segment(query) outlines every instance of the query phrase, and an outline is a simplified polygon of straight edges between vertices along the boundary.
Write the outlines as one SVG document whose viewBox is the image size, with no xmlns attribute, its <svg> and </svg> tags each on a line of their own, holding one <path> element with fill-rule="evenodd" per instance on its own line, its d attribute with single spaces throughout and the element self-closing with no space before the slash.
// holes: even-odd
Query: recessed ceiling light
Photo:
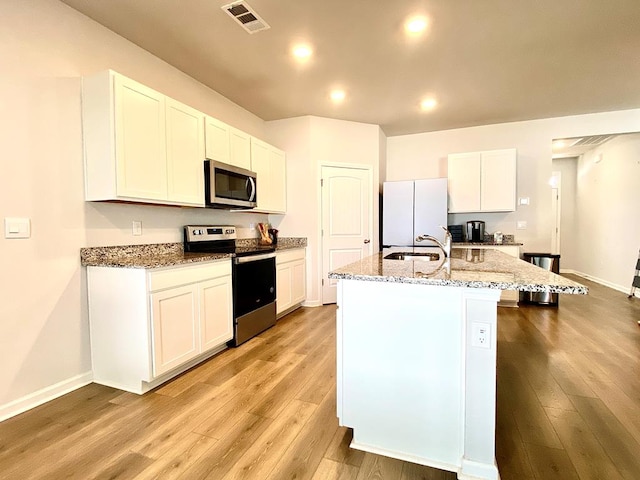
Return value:
<svg viewBox="0 0 640 480">
<path fill-rule="evenodd" d="M 331 100 L 335 103 L 340 103 L 344 100 L 346 96 L 346 92 L 343 90 L 339 89 L 335 89 L 330 92 L 330 96 Z"/>
<path fill-rule="evenodd" d="M 313 52 L 311 46 L 304 44 L 298 44 L 293 46 L 292 51 L 293 56 L 300 60 L 306 60 L 310 58 Z"/>
<path fill-rule="evenodd" d="M 408 19 L 405 24 L 405 31 L 410 35 L 418 35 L 422 33 L 426 30 L 427 26 L 427 18 L 423 16 L 413 16 Z"/>
<path fill-rule="evenodd" d="M 437 105 L 437 101 L 435 98 L 431 97 L 425 99 L 421 101 L 420 105 L 422 109 L 422 110 L 427 111 L 434 109 Z"/>
</svg>

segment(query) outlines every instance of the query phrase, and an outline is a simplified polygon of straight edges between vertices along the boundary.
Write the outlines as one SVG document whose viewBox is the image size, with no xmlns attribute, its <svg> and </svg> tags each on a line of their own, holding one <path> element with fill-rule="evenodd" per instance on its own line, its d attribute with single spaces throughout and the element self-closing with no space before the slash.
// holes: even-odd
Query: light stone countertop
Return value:
<svg viewBox="0 0 640 480">
<path fill-rule="evenodd" d="M 145 269 L 160 268 L 227 259 L 232 258 L 234 254 L 196 253 L 184 252 L 182 243 L 165 243 L 161 244 L 131 245 L 118 246 L 90 247 L 81 249 L 81 266 L 115 267 L 120 268 L 138 268 Z M 281 237 L 276 246 L 276 251 L 300 248 L 305 248 L 307 244 L 307 239 L 303 237 Z M 238 239 L 236 243 L 237 247 L 248 250 L 257 247 L 258 239 Z"/>
<path fill-rule="evenodd" d="M 441 251 L 437 248 L 423 247 L 406 248 L 395 247 L 335 270 L 329 273 L 329 278 L 338 279 L 418 284 L 491 289 L 574 294 L 588 294 L 588 288 L 580 284 L 494 249 L 453 248 L 448 269 Z M 410 251 L 440 253 L 440 260 L 434 261 L 412 260 L 391 260 L 383 259 L 384 254 Z"/>
</svg>

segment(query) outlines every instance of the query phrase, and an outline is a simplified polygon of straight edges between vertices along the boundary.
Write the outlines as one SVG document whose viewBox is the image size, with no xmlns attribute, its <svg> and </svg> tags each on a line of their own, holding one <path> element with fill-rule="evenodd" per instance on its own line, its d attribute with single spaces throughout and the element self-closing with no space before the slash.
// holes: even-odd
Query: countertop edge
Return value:
<svg viewBox="0 0 640 480">
<path fill-rule="evenodd" d="M 123 268 L 140 269 L 153 269 L 188 265 L 207 262 L 214 262 L 233 258 L 235 254 L 225 253 L 184 253 L 181 243 L 176 242 L 172 243 L 98 247 L 89 247 L 81 248 L 81 266 L 88 267 Z M 283 237 L 276 246 L 275 252 L 297 249 L 304 249 L 307 245 L 307 239 L 303 237 Z M 242 244 L 249 245 L 253 242 L 257 242 L 257 239 L 241 239 Z"/>
<path fill-rule="evenodd" d="M 570 280 L 494 249 L 483 250 L 484 254 L 478 254 L 478 250 L 471 247 L 456 249 L 458 253 L 452 256 L 451 261 L 447 260 L 445 268 L 442 263 L 432 262 L 422 263 L 417 267 L 419 260 L 402 260 L 384 259 L 382 251 L 358 261 L 328 273 L 328 277 L 332 279 L 413 284 L 423 285 L 510 290 L 539 293 L 588 294 L 588 288 L 574 281 Z"/>
</svg>

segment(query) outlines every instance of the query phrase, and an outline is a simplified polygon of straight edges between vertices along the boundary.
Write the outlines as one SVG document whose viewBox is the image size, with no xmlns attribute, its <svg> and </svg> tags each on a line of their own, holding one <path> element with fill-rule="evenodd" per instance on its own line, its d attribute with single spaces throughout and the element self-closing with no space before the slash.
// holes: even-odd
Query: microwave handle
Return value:
<svg viewBox="0 0 640 480">
<path fill-rule="evenodd" d="M 248 177 L 247 180 L 247 191 L 250 192 L 249 195 L 249 201 L 255 201 L 256 191 L 256 186 L 255 181 L 253 177 Z"/>
</svg>

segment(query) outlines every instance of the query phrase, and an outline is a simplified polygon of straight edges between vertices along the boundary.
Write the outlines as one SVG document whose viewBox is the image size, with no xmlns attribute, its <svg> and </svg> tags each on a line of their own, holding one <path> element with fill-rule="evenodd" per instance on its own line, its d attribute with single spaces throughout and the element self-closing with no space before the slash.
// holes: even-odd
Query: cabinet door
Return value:
<svg viewBox="0 0 640 480">
<path fill-rule="evenodd" d="M 198 297 L 197 287 L 190 285 L 171 289 L 151 294 L 151 305 L 153 344 L 153 372 L 156 377 L 176 367 L 199 354 Z"/>
<path fill-rule="evenodd" d="M 277 315 L 289 308 L 292 304 L 292 275 L 291 262 L 276 265 L 276 303 Z"/>
<path fill-rule="evenodd" d="M 291 267 L 291 305 L 302 303 L 306 298 L 306 275 L 305 260 L 303 259 L 292 262 Z"/>
<path fill-rule="evenodd" d="M 204 148 L 204 114 L 173 99 L 166 98 L 167 139 L 168 200 L 182 204 L 204 206 L 204 194 L 203 165 L 205 153 Z"/>
<path fill-rule="evenodd" d="M 270 194 L 271 204 L 271 211 L 279 213 L 286 213 L 286 161 L 285 154 L 283 151 L 270 147 L 269 152 L 270 180 L 270 186 L 271 190 Z"/>
<path fill-rule="evenodd" d="M 115 112 L 115 134 L 116 144 L 117 196 L 149 200 L 167 200 L 166 132 L 165 115 L 165 97 L 156 91 L 117 74 L 114 78 Z"/>
<path fill-rule="evenodd" d="M 206 116 L 205 121 L 205 137 L 206 141 L 205 154 L 207 159 L 218 161 L 225 163 L 230 163 L 230 135 L 229 126 L 223 122 L 212 117 Z"/>
<path fill-rule="evenodd" d="M 232 294 L 231 279 L 230 275 L 217 278 L 199 284 L 200 308 L 201 353 L 222 345 L 233 337 Z"/>
<path fill-rule="evenodd" d="M 507 150 L 501 150 L 482 152 L 481 177 L 481 207 L 482 211 L 515 211 L 516 205 L 516 149 L 509 149 Z"/>
<path fill-rule="evenodd" d="M 246 133 L 232 127 L 229 127 L 230 137 L 230 153 L 229 164 L 242 168 L 250 170 L 251 168 L 251 141 L 250 136 Z"/>
<path fill-rule="evenodd" d="M 271 193 L 272 191 L 269 152 L 269 146 L 263 142 L 253 138 L 251 140 L 251 170 L 257 173 L 257 209 L 267 211 L 271 211 L 272 202 Z"/>
<path fill-rule="evenodd" d="M 473 153 L 453 154 L 448 156 L 448 213 L 475 212 L 481 211 L 480 196 L 481 155 L 478 151 Z"/>
</svg>

